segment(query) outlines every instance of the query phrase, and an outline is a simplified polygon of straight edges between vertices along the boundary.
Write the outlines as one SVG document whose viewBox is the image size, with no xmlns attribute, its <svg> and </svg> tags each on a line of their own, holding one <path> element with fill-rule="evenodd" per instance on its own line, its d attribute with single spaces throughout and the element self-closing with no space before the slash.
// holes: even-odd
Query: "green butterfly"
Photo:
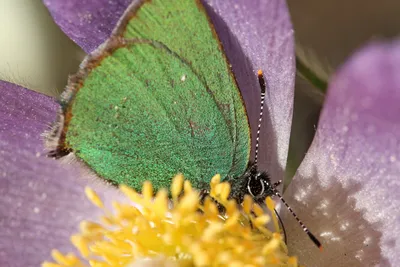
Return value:
<svg viewBox="0 0 400 267">
<path fill-rule="evenodd" d="M 134 1 L 123 16 L 111 38 L 84 61 L 78 74 L 71 79 L 63 96 L 62 109 L 62 129 L 57 144 L 56 155 L 61 156 L 72 151 L 99 176 L 116 184 L 123 183 L 140 190 L 143 180 L 150 180 L 156 189 L 169 186 L 173 176 L 180 172 L 198 189 L 208 184 L 212 176 L 218 173 L 223 177 L 238 177 L 244 173 L 248 164 L 250 149 L 250 131 L 246 112 L 241 95 L 219 40 L 203 6 L 196 0 L 155 0 L 151 1 Z"/>
</svg>

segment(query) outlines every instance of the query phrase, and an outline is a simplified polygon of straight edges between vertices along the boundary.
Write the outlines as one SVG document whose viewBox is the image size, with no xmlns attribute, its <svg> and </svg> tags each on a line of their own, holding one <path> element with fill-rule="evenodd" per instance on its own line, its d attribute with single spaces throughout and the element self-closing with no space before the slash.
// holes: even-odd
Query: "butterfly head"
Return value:
<svg viewBox="0 0 400 267">
<path fill-rule="evenodd" d="M 231 197 L 235 199 L 240 203 L 243 201 L 245 195 L 247 194 L 253 197 L 254 201 L 262 204 L 267 196 L 271 196 L 275 193 L 275 188 L 270 179 L 269 175 L 265 172 L 260 172 L 255 164 L 251 163 L 243 175 L 233 178 L 228 177 L 227 181 L 231 184 Z"/>
</svg>

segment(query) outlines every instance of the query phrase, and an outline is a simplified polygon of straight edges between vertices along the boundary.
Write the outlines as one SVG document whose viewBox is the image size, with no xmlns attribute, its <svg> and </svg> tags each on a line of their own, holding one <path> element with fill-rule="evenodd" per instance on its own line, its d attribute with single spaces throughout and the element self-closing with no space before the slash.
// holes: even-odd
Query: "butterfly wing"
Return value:
<svg viewBox="0 0 400 267">
<path fill-rule="evenodd" d="M 116 36 L 86 62 L 86 66 L 71 86 L 72 90 L 65 112 L 63 147 L 71 149 L 98 174 L 106 179 L 119 183 L 125 183 L 139 189 L 143 180 L 151 180 L 156 188 L 168 186 L 173 175 L 180 171 L 198 187 L 205 183 L 215 174 L 238 176 L 243 173 L 247 165 L 250 147 L 249 128 L 246 113 L 240 94 L 218 40 L 203 8 L 197 1 L 189 0 L 157 1 L 133 3 L 124 16 L 116 32 Z"/>
</svg>

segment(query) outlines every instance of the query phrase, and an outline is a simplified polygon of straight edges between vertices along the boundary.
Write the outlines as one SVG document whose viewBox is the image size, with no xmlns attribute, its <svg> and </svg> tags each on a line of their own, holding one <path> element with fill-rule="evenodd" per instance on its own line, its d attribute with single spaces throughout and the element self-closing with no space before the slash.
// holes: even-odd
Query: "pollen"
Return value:
<svg viewBox="0 0 400 267">
<path fill-rule="evenodd" d="M 274 214 L 275 212 L 275 202 L 270 198 L 272 197 L 268 197 L 265 199 L 265 203 L 267 207 L 270 211 L 270 212 Z M 275 229 L 277 230 L 279 229 L 279 225 L 278 220 L 276 216 L 272 216 L 272 218 L 274 225 Z"/>
<path fill-rule="evenodd" d="M 153 266 L 243 266 L 298 267 L 297 258 L 288 256 L 288 251 L 279 232 L 272 232 L 265 225 L 271 221 L 275 222 L 274 213 L 266 214 L 261 206 L 254 202 L 250 196 L 245 196 L 241 206 L 234 200 L 229 198 L 230 192 L 230 184 L 222 182 L 219 175 L 214 176 L 210 183 L 210 194 L 201 202 L 200 193 L 181 175 L 177 175 L 173 180 L 170 191 L 164 189 L 154 192 L 151 182 L 145 182 L 140 193 L 124 185 L 120 186 L 120 190 L 126 197 L 126 202 L 111 201 L 112 210 L 107 209 L 98 195 L 91 188 L 85 188 L 86 195 L 96 208 L 102 209 L 104 213 L 98 222 L 82 221 L 79 226 L 79 233 L 72 235 L 70 240 L 79 253 L 63 253 L 55 249 L 51 251 L 53 262 L 44 262 L 41 267 L 120 267 Z M 271 199 L 264 200 L 269 208 L 274 207 Z M 224 212 L 220 211 L 219 206 L 223 207 Z"/>
</svg>

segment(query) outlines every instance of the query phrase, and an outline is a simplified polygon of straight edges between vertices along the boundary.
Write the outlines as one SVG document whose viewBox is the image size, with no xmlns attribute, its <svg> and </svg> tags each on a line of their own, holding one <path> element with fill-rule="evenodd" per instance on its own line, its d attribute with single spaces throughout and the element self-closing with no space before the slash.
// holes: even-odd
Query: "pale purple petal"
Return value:
<svg viewBox="0 0 400 267">
<path fill-rule="evenodd" d="M 286 165 L 293 107 L 294 85 L 295 70 L 294 43 L 293 31 L 285 1 L 277 0 L 256 0 L 252 1 L 244 0 L 239 1 L 231 0 L 218 1 L 214 0 L 206 0 L 208 11 L 219 35 L 240 87 L 246 104 L 252 130 L 253 142 L 253 153 L 254 155 L 255 138 L 259 116 L 260 88 L 258 84 L 256 72 L 259 68 L 264 71 L 268 88 L 266 94 L 266 107 L 264 115 L 259 158 L 261 169 L 267 170 L 271 175 L 273 180 L 281 180 Z"/>
<path fill-rule="evenodd" d="M 0 167 L 0 226 L 1 230 L 0 251 L 0 266 L 24 267 L 29 266 L 39 266 L 42 261 L 50 259 L 50 252 L 54 247 L 64 252 L 74 251 L 69 239 L 70 235 L 78 231 L 79 221 L 85 218 L 91 218 L 99 212 L 85 198 L 83 187 L 78 182 L 73 173 L 60 167 L 59 163 L 53 160 L 41 157 L 36 157 L 28 151 L 9 146 L 0 141 L 0 159 L 2 163 Z"/>
<path fill-rule="evenodd" d="M 300 261 L 307 266 L 398 266 L 400 261 L 400 83 L 400 41 L 392 43 L 373 43 L 354 55 L 341 69 L 331 82 L 315 139 L 285 196 L 296 212 L 323 243 L 325 250 L 321 253 L 313 246 L 294 219 L 285 213 L 284 219 L 289 241 L 289 249 L 300 256 Z"/>
<path fill-rule="evenodd" d="M 88 53 L 92 51 L 109 37 L 120 17 L 131 2 L 133 0 L 50 0 L 42 0 L 49 10 L 55 21 L 65 33 Z"/>
<path fill-rule="evenodd" d="M 78 231 L 78 222 L 84 218 L 91 219 L 99 215 L 99 210 L 93 207 L 85 198 L 83 188 L 84 180 L 78 178 L 78 174 L 63 168 L 58 161 L 52 160 L 40 155 L 43 150 L 43 141 L 40 135 L 55 118 L 55 112 L 58 105 L 50 98 L 9 83 L 0 82 L 0 237 L 0 266 L 24 267 L 29 266 L 39 266 L 42 261 L 50 258 L 51 248 L 57 248 L 66 253 L 74 248 L 69 243 L 69 236 Z M 116 196 L 113 190 L 107 189 L 102 196 L 112 199 Z M 95 187 L 103 192 L 104 187 Z"/>
<path fill-rule="evenodd" d="M 58 107 L 56 101 L 52 98 L 21 87 L 11 83 L 0 81 L 0 140 L 6 145 L 9 143 L 16 146 L 19 149 L 25 149 L 34 154 L 43 152 L 43 141 L 40 135 L 49 127 L 49 124 L 55 120 Z"/>
<path fill-rule="evenodd" d="M 79 222 L 84 219 L 95 220 L 99 218 L 100 210 L 92 205 L 85 197 L 83 183 L 78 174 L 63 168 L 57 161 L 42 157 L 35 157 L 28 151 L 8 146 L 4 147 L 0 140 L 0 159 L 2 163 L 0 167 L 0 226 L 1 230 L 0 251 L 0 266 L 24 267 L 29 266 L 40 266 L 41 261 L 50 260 L 51 249 L 56 248 L 63 252 L 76 252 L 69 240 L 71 235 L 78 232 Z M 111 189 L 100 192 L 104 200 L 112 200 L 119 196 Z"/>
</svg>

